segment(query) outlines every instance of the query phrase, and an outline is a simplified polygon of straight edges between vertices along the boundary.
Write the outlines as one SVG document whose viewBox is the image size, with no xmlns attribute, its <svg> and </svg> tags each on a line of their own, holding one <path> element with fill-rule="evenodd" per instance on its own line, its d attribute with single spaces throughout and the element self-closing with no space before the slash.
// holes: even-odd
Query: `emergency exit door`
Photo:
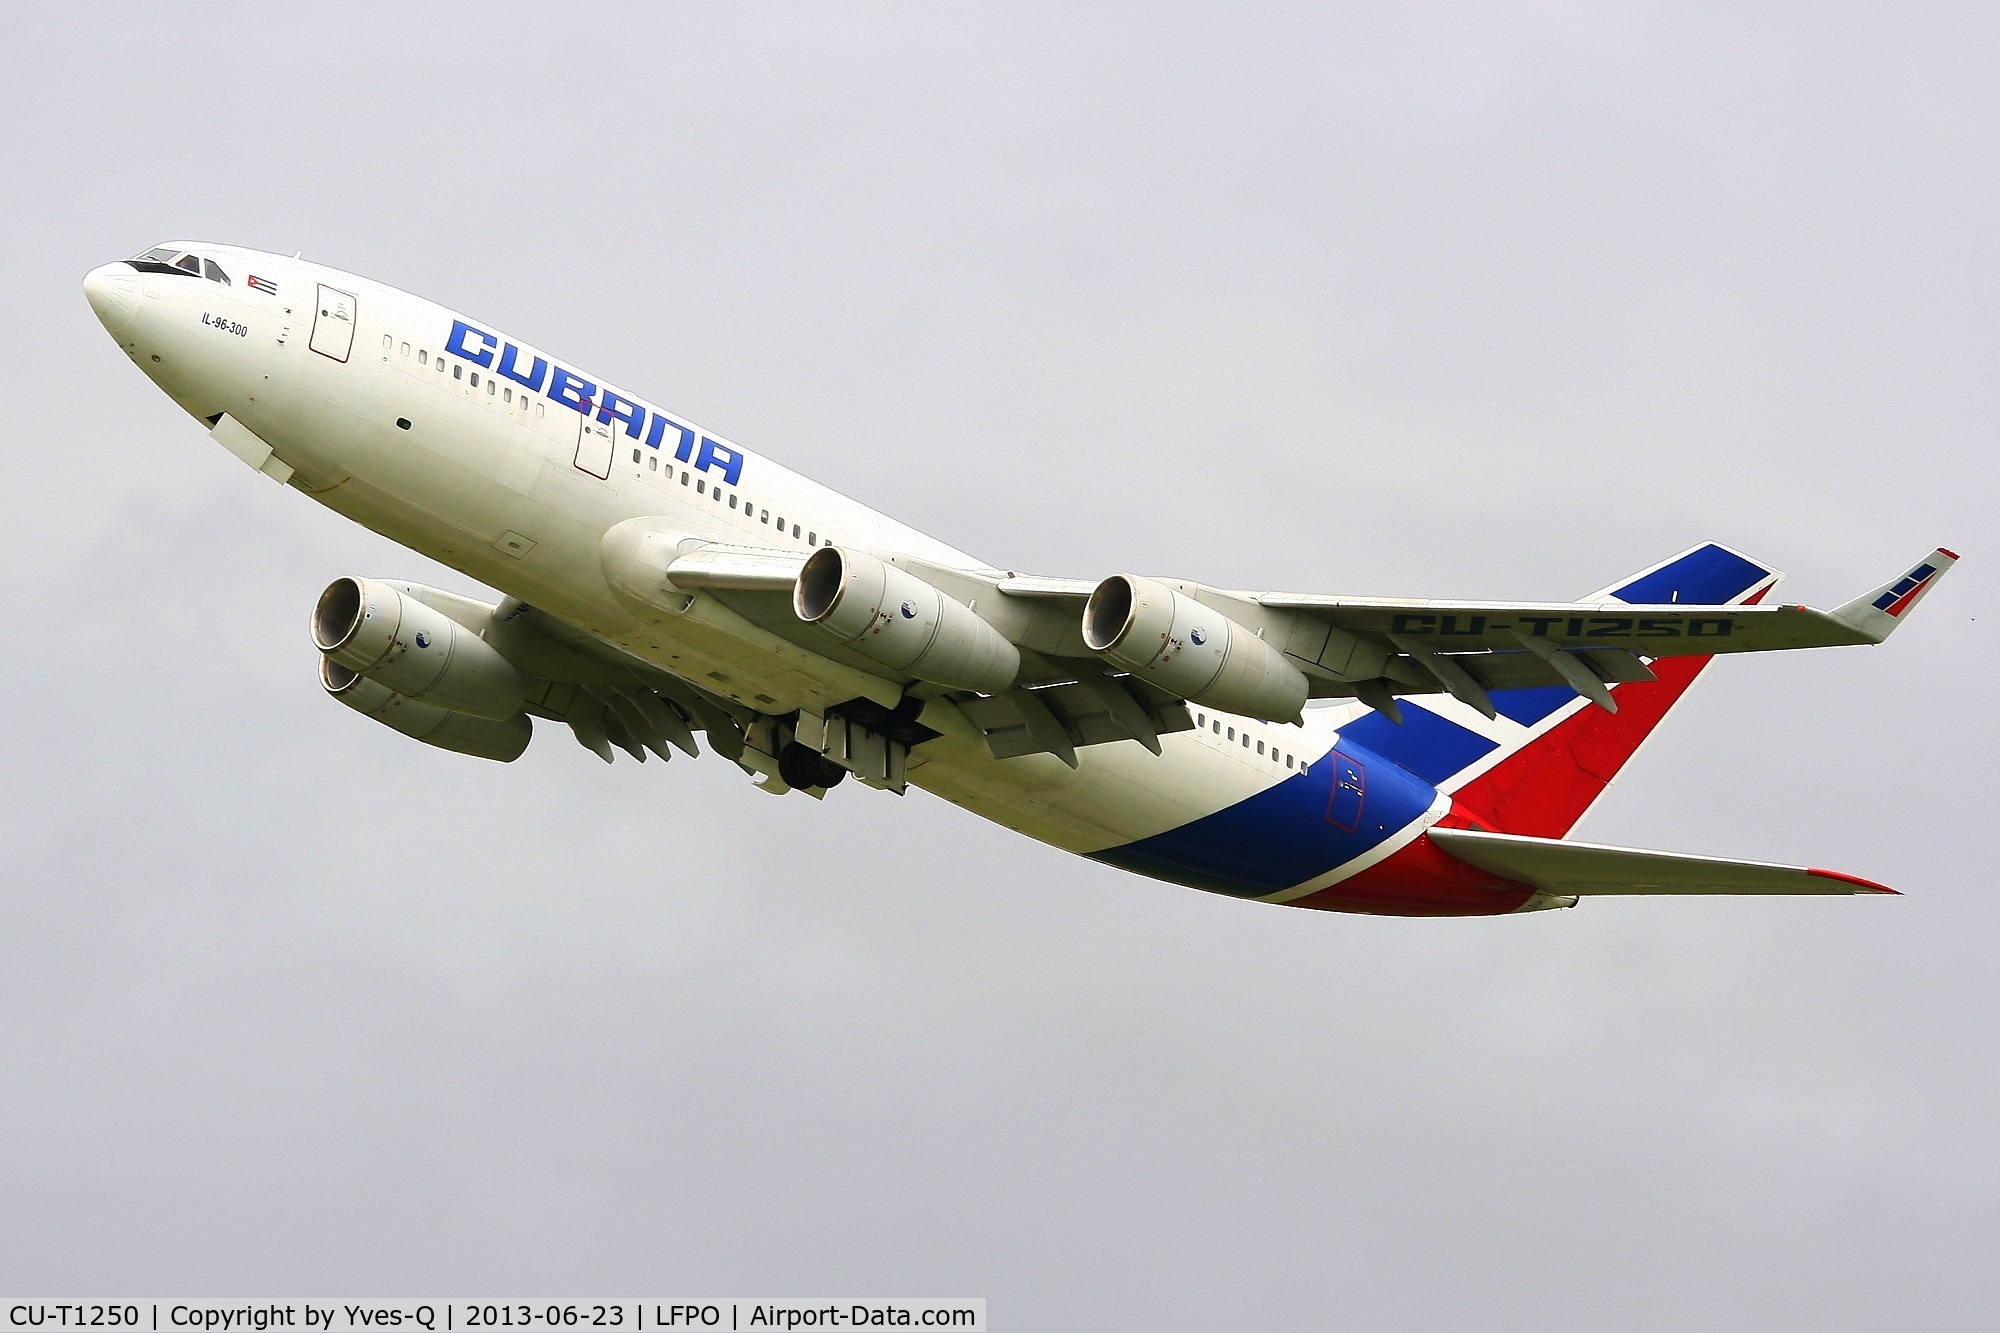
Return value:
<svg viewBox="0 0 2000 1333">
<path fill-rule="evenodd" d="M 578 469 L 601 479 L 610 479 L 619 422 L 601 423 L 594 416 L 595 404 L 585 403 L 591 410 L 581 414 L 575 465 Z"/>
<path fill-rule="evenodd" d="M 1365 795 L 1365 771 L 1360 764 L 1336 750 L 1323 761 L 1331 766 L 1332 775 L 1331 790 L 1326 818 L 1329 823 L 1349 833 L 1358 832 Z"/>
<path fill-rule="evenodd" d="M 355 324 L 358 317 L 357 302 L 353 294 L 321 284 L 317 288 L 317 300 L 309 342 L 313 351 L 341 363 L 348 362 L 354 336 Z"/>
</svg>

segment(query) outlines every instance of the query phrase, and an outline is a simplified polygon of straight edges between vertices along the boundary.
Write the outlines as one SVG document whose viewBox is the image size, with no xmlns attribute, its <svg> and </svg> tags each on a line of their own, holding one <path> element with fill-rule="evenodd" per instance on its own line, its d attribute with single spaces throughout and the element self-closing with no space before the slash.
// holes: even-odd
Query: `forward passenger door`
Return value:
<svg viewBox="0 0 2000 1333">
<path fill-rule="evenodd" d="M 358 313 L 355 295 L 319 283 L 309 344 L 312 350 L 337 362 L 346 363 L 350 355 Z"/>
<path fill-rule="evenodd" d="M 600 479 L 609 479 L 617 445 L 619 425 L 615 420 L 610 423 L 600 423 L 595 419 L 593 407 L 592 413 L 580 414 L 579 434 L 575 456 L 575 467 Z"/>
</svg>

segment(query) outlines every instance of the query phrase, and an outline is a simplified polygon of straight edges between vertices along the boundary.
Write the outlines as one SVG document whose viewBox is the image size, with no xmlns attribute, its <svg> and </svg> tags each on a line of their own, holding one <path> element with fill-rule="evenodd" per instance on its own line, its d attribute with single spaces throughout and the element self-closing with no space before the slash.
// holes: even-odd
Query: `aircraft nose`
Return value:
<svg viewBox="0 0 2000 1333">
<path fill-rule="evenodd" d="M 115 336 L 130 322 L 139 310 L 143 280 L 142 276 L 128 264 L 122 261 L 97 267 L 84 276 L 83 285 L 87 300 L 103 325 Z"/>
</svg>

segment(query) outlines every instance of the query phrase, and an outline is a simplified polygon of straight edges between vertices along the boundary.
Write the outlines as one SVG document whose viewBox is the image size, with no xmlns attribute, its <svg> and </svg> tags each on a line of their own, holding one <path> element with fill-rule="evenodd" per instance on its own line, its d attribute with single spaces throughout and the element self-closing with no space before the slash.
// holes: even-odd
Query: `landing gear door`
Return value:
<svg viewBox="0 0 2000 1333">
<path fill-rule="evenodd" d="M 576 468 L 601 479 L 610 479 L 617 442 L 618 422 L 600 423 L 592 413 L 580 414 L 580 427 L 575 459 Z"/>
<path fill-rule="evenodd" d="M 357 302 L 353 294 L 321 284 L 317 287 L 317 300 L 309 343 L 313 351 L 341 363 L 348 362 L 354 335 L 355 323 L 358 317 Z"/>
</svg>

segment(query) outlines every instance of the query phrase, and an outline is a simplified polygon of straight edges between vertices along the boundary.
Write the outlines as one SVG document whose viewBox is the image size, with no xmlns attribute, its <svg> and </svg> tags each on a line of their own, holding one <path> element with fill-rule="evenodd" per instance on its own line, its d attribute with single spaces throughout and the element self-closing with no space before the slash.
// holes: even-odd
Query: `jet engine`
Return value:
<svg viewBox="0 0 2000 1333">
<path fill-rule="evenodd" d="M 318 601 L 313 618 L 314 643 L 334 664 L 372 680 L 404 698 L 458 713 L 504 722 L 521 712 L 526 687 L 519 672 L 486 641 L 440 611 L 375 579 L 342 578 L 329 585 Z"/>
<path fill-rule="evenodd" d="M 923 681 L 995 695 L 1011 688 L 1021 665 L 1018 648 L 975 612 L 925 580 L 865 552 L 826 545 L 808 558 L 795 581 L 793 603 L 799 620 L 816 625 L 858 653 Z"/>
<path fill-rule="evenodd" d="M 321 657 L 320 681 L 329 695 L 349 707 L 423 743 L 459 753 L 508 763 L 519 757 L 531 740 L 532 724 L 526 713 L 518 712 L 505 721 L 448 711 L 404 696 L 328 657 Z"/>
<path fill-rule="evenodd" d="M 1081 631 L 1086 646 L 1117 667 L 1186 699 L 1235 714 L 1279 722 L 1297 722 L 1310 690 L 1308 679 L 1278 649 L 1227 616 L 1159 582 L 1131 575 L 1114 575 L 1101 582 L 1085 604 Z"/>
</svg>

